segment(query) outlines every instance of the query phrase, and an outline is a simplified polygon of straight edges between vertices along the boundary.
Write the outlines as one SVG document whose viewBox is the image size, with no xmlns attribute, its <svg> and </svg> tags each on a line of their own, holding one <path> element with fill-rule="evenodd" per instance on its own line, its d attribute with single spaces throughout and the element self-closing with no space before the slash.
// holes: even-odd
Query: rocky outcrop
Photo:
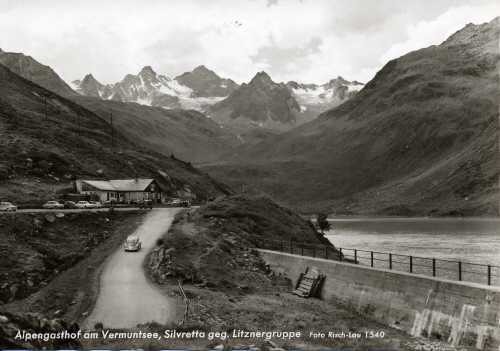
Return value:
<svg viewBox="0 0 500 351">
<path fill-rule="evenodd" d="M 184 266 L 174 262 L 173 257 L 176 250 L 175 248 L 168 248 L 163 245 L 155 247 L 151 255 L 149 265 L 149 271 L 152 277 L 156 279 L 160 283 L 165 282 L 169 277 L 183 280 L 194 281 L 196 271 L 189 267 Z"/>
<path fill-rule="evenodd" d="M 73 349 L 81 349 L 82 346 L 79 340 L 81 334 L 79 325 L 75 322 L 70 324 L 64 320 L 60 319 L 47 319 L 35 314 L 10 313 L 5 311 L 0 311 L 0 349 L 36 349 L 40 350 Z"/>
</svg>

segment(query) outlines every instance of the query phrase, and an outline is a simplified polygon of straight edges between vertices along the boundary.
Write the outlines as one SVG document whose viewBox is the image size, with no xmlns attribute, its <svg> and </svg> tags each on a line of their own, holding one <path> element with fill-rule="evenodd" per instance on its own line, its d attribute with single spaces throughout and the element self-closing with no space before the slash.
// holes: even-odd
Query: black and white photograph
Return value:
<svg viewBox="0 0 500 351">
<path fill-rule="evenodd" d="M 0 0 L 0 350 L 498 350 L 500 346 L 500 1 L 494 0 L 43 0 Z"/>
</svg>

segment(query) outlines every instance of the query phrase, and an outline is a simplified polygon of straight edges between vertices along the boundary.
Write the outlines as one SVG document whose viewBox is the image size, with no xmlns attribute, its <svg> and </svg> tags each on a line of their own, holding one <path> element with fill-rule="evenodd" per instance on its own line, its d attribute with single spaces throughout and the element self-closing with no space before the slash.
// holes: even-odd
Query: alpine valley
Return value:
<svg viewBox="0 0 500 351">
<path fill-rule="evenodd" d="M 205 171 L 192 176 L 226 194 L 225 186 L 203 176 L 208 172 L 237 192 L 264 193 L 285 204 L 306 212 L 321 210 L 345 214 L 427 216 L 498 216 L 498 206 L 500 163 L 498 141 L 499 93 L 499 18 L 482 25 L 468 25 L 440 45 L 415 51 L 388 62 L 367 85 L 325 73 L 324 85 L 297 82 L 276 82 L 265 72 L 257 72 L 249 82 L 240 85 L 228 78 L 222 78 L 203 65 L 172 79 L 157 73 L 148 65 L 136 74 L 129 74 L 115 84 L 102 84 L 91 74 L 67 84 L 52 69 L 21 53 L 8 53 L 0 50 L 0 61 L 4 79 L 17 84 L 4 84 L 3 116 L 9 120 L 14 118 L 16 111 L 23 111 L 21 122 L 27 125 L 30 118 L 42 121 L 42 101 L 48 100 L 53 122 L 75 134 L 75 117 L 79 111 L 102 133 L 93 137 L 89 129 L 85 147 L 104 144 L 109 132 L 102 131 L 105 126 L 114 127 L 120 151 L 130 150 L 135 156 L 142 152 L 166 169 L 172 160 L 183 159 L 191 172 L 189 161 Z M 17 101 L 9 88 L 26 97 Z M 106 159 L 114 152 L 106 145 Z M 148 164 L 148 175 L 156 171 Z M 197 190 L 206 196 L 207 189 Z M 16 143 L 11 134 L 9 143 Z M 93 150 L 96 161 L 99 154 Z"/>
</svg>

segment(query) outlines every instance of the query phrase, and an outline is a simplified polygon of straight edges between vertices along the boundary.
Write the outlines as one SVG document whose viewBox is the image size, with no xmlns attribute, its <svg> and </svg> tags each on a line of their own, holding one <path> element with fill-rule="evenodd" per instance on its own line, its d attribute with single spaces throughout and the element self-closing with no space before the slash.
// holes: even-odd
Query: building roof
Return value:
<svg viewBox="0 0 500 351">
<path fill-rule="evenodd" d="M 130 179 L 128 180 L 119 180 L 101 181 L 83 180 L 83 182 L 92 186 L 100 190 L 107 191 L 144 191 L 155 179 Z"/>
<path fill-rule="evenodd" d="M 118 191 L 144 191 L 154 179 L 133 179 L 129 180 L 110 180 L 109 183 Z"/>
<path fill-rule="evenodd" d="M 95 188 L 100 190 L 111 191 L 116 191 L 116 189 L 107 181 L 97 181 L 87 180 L 83 180 L 83 182 Z"/>
</svg>

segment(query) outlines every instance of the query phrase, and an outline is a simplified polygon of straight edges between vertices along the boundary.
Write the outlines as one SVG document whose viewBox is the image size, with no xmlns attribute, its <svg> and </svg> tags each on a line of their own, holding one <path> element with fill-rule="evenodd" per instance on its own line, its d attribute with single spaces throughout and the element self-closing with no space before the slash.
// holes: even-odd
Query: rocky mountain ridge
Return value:
<svg viewBox="0 0 500 351">
<path fill-rule="evenodd" d="M 296 125 L 300 114 L 300 107 L 284 83 L 274 83 L 267 73 L 263 72 L 258 72 L 248 84 L 244 83 L 227 98 L 207 109 L 206 114 L 215 121 L 223 124 L 244 123 L 265 128 L 282 129 L 289 129 Z"/>
<path fill-rule="evenodd" d="M 30 56 L 26 56 L 21 53 L 17 53 L 5 52 L 0 48 L 0 63 L 8 68 L 15 73 L 49 90 L 66 97 L 76 95 L 76 92 L 66 83 L 48 66 L 42 64 L 35 60 Z"/>
<path fill-rule="evenodd" d="M 320 86 L 315 84 L 302 84 L 292 81 L 285 83 L 275 83 L 266 72 L 258 72 L 248 84 L 243 84 L 232 92 L 226 99 L 209 107 L 205 112 L 210 118 L 224 125 L 238 125 L 243 129 L 258 127 L 282 130 L 288 130 L 306 122 L 313 120 L 320 112 L 340 104 L 354 95 L 363 85 L 355 81 L 349 82 L 340 77 Z"/>
</svg>

